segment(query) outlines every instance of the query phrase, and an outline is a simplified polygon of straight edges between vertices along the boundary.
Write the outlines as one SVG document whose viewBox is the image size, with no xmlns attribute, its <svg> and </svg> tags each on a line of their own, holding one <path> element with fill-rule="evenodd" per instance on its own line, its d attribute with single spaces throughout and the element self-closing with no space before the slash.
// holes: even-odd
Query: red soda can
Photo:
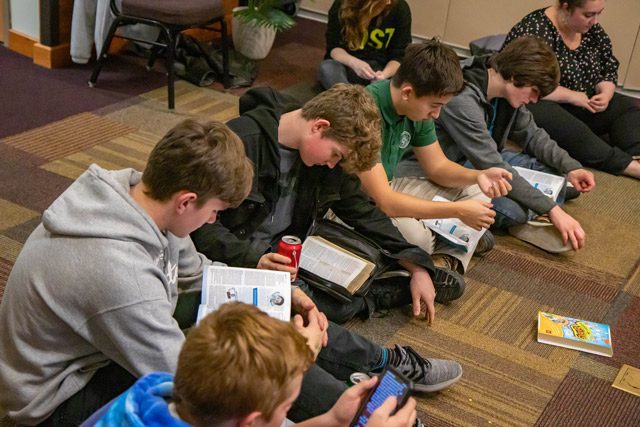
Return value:
<svg viewBox="0 0 640 427">
<path fill-rule="evenodd" d="M 291 282 L 295 281 L 297 277 L 298 267 L 299 269 L 300 256 L 302 248 L 302 243 L 299 237 L 290 235 L 286 235 L 281 238 L 279 244 L 277 253 L 285 256 L 290 258 L 291 262 L 288 266 L 292 266 L 296 269 L 295 273 L 291 274 Z"/>
</svg>

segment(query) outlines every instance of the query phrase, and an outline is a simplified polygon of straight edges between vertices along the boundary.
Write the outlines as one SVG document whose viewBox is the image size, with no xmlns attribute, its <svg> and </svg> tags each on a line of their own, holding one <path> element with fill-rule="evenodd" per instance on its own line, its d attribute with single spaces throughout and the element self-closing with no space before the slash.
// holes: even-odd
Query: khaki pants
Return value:
<svg viewBox="0 0 640 427">
<path fill-rule="evenodd" d="M 468 252 L 457 249 L 447 243 L 435 233 L 428 228 L 419 220 L 407 217 L 392 218 L 392 221 L 407 241 L 421 248 L 430 254 L 444 254 L 452 256 L 461 261 L 465 272 L 467 268 L 477 244 L 469 248 Z M 391 187 L 395 191 L 404 193 L 427 200 L 431 200 L 437 195 L 452 201 L 459 201 L 472 199 L 489 202 L 490 198 L 483 194 L 477 184 L 462 189 L 442 187 L 423 177 L 403 177 L 392 180 Z"/>
</svg>

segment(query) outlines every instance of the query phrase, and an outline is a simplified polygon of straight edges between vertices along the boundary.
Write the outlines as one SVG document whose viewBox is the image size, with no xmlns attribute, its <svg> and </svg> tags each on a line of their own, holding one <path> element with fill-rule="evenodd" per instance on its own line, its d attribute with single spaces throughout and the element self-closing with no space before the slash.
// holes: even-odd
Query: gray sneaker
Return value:
<svg viewBox="0 0 640 427">
<path fill-rule="evenodd" d="M 451 360 L 435 359 L 426 359 L 421 357 L 412 347 L 408 346 L 402 347 L 396 344 L 392 350 L 398 357 L 399 362 L 393 363 L 393 366 L 401 373 L 414 382 L 414 390 L 421 392 L 435 392 L 446 388 L 458 381 L 461 377 L 463 372 L 461 365 L 457 362 Z"/>
</svg>

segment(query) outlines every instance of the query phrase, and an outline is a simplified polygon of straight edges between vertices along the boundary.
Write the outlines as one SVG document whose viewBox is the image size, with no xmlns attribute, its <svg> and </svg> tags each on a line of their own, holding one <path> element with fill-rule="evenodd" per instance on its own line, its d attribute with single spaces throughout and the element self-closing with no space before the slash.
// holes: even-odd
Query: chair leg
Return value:
<svg viewBox="0 0 640 427">
<path fill-rule="evenodd" d="M 88 83 L 89 87 L 94 87 L 96 83 L 102 68 L 107 57 L 108 51 L 113 40 L 115 33 L 117 29 L 121 24 L 121 20 L 118 16 L 112 24 L 110 28 L 100 53 L 97 58 L 97 60 Z"/>
<path fill-rule="evenodd" d="M 173 110 L 175 107 L 175 99 L 174 80 L 175 76 L 174 69 L 174 61 L 175 51 L 177 40 L 177 36 L 179 31 L 171 29 L 166 29 L 166 33 L 168 38 L 167 48 L 166 63 L 168 79 L 168 106 L 169 110 Z"/>
<path fill-rule="evenodd" d="M 229 43 L 227 29 L 226 20 L 223 18 L 221 21 L 221 42 L 222 46 L 223 66 L 223 84 L 224 88 L 229 88 L 231 85 L 229 73 Z"/>
</svg>

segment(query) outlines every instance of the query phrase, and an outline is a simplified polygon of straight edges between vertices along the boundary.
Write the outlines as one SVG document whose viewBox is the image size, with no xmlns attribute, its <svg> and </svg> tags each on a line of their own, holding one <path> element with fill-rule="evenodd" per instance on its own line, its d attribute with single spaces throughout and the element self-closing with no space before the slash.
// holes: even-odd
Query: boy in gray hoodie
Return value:
<svg viewBox="0 0 640 427">
<path fill-rule="evenodd" d="M 202 124 L 189 120 L 178 125 L 163 138 L 151 153 L 143 175 L 131 169 L 107 171 L 94 164 L 85 172 L 44 212 L 41 223 L 27 240 L 10 274 L 0 309 L 0 322 L 3 330 L 0 339 L 0 404 L 12 419 L 22 424 L 77 425 L 95 410 L 126 389 L 140 376 L 153 371 L 174 371 L 185 336 L 173 316 L 180 290 L 200 286 L 203 267 L 209 260 L 197 253 L 188 235 L 203 224 L 215 221 L 218 211 L 240 204 L 250 190 L 254 170 L 238 137 L 223 124 L 214 122 Z"/>
<path fill-rule="evenodd" d="M 579 223 L 562 209 L 557 203 L 529 184 L 512 166 L 518 166 L 550 173 L 566 175 L 567 180 L 580 192 L 589 192 L 596 184 L 592 173 L 584 169 L 549 137 L 547 133 L 536 125 L 531 114 L 525 107 L 529 102 L 534 102 L 553 91 L 558 84 L 559 70 L 556 57 L 544 42 L 531 38 L 522 38 L 492 57 L 473 57 L 463 62 L 464 90 L 447 104 L 436 121 L 436 130 L 443 150 L 449 159 L 459 163 L 470 162 L 477 170 L 498 166 L 508 170 L 513 174 L 512 189 L 506 197 L 493 198 L 492 203 L 497 213 L 494 227 L 507 228 L 514 235 L 553 253 L 571 249 L 578 250 L 584 246 L 586 235 Z M 527 224 L 529 209 L 539 215 L 547 214 L 552 226 L 546 227 L 537 227 Z M 518 145 L 517 150 L 506 149 L 507 140 Z"/>
</svg>

